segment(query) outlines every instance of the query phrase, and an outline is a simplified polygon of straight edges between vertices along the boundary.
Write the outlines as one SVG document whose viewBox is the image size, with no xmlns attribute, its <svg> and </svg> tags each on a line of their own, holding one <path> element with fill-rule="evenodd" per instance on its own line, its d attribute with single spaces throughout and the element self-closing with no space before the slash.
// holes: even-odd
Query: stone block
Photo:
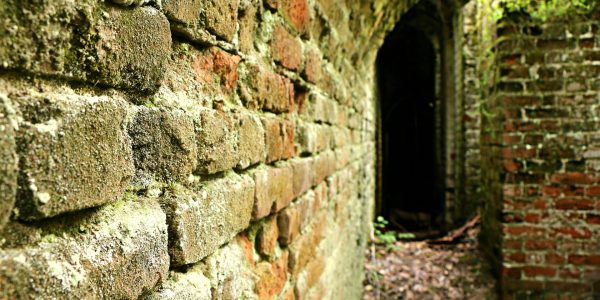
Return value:
<svg viewBox="0 0 600 300">
<path fill-rule="evenodd" d="M 285 68 L 295 71 L 299 71 L 302 66 L 302 44 L 281 25 L 277 25 L 273 30 L 273 36 L 271 42 L 271 46 L 272 56 L 275 61 Z"/>
<path fill-rule="evenodd" d="M 15 203 L 17 188 L 18 166 L 18 157 L 16 153 L 15 130 L 17 126 L 15 112 L 9 99 L 6 95 L 0 93 L 0 230 L 7 221 L 11 213 Z"/>
<path fill-rule="evenodd" d="M 236 115 L 238 121 L 239 135 L 239 142 L 238 150 L 239 154 L 237 168 L 247 168 L 248 166 L 256 164 L 265 160 L 266 156 L 265 131 L 260 120 L 257 116 L 249 114 L 243 114 L 241 113 Z"/>
<path fill-rule="evenodd" d="M 136 172 L 135 181 L 140 184 L 147 185 L 151 183 L 153 179 L 163 182 L 171 182 L 185 180 L 197 166 L 197 148 L 193 122 L 190 117 L 180 110 L 174 110 L 170 111 L 163 108 L 152 108 L 140 107 L 129 127 L 128 131 L 131 138 Z"/>
<path fill-rule="evenodd" d="M 190 191 L 179 188 L 166 192 L 163 200 L 163 204 L 167 213 L 170 236 L 169 250 L 172 265 L 177 266 L 198 262 L 232 239 L 238 233 L 249 226 L 254 198 L 254 183 L 250 177 L 231 174 L 226 177 L 205 182 Z"/>
<path fill-rule="evenodd" d="M 204 109 L 199 111 L 199 120 L 196 124 L 196 130 L 198 154 L 198 165 L 197 170 L 202 173 L 206 173 L 210 174 L 231 169 L 238 164 L 238 139 L 237 122 L 229 113 L 213 110 Z"/>
<path fill-rule="evenodd" d="M 19 103 L 24 120 L 20 125 L 17 141 L 20 148 L 20 171 L 23 177 L 20 186 L 17 204 L 19 219 L 30 220 L 52 217 L 64 213 L 97 206 L 116 200 L 122 196 L 133 175 L 133 161 L 130 140 L 125 131 L 127 110 L 127 105 L 123 100 L 103 96 L 99 97 L 58 94 L 37 94 L 33 91 L 31 95 L 24 94 L 13 99 Z"/>
<path fill-rule="evenodd" d="M 4 19 L 0 31 L 0 68 L 58 77 L 95 84 L 154 93 L 160 85 L 171 50 L 171 31 L 166 17 L 154 8 L 147 6 L 128 9 L 121 9 L 93 0 L 85 0 L 75 2 L 64 0 L 40 3 L 6 0 L 0 7 L 0 15 L 14 17 Z"/>
<path fill-rule="evenodd" d="M 136 299 L 166 278 L 169 268 L 167 228 L 165 221 L 165 215 L 158 204 L 150 200 L 141 199 L 115 203 L 77 216 L 71 215 L 52 219 L 44 223 L 43 227 L 13 223 L 8 224 L 3 235 L 11 232 L 14 236 L 0 252 L 0 299 L 97 299 L 101 298 L 116 299 Z"/>
</svg>

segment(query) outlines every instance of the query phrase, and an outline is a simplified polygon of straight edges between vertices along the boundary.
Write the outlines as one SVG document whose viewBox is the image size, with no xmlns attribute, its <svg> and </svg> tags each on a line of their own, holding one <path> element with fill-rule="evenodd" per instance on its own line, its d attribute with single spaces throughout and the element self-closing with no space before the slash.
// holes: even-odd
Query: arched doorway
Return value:
<svg viewBox="0 0 600 300">
<path fill-rule="evenodd" d="M 378 213 L 391 221 L 392 225 L 399 229 L 414 232 L 428 232 L 433 235 L 445 227 L 446 191 L 446 134 L 448 129 L 445 118 L 446 112 L 443 89 L 441 41 L 441 23 L 435 15 L 436 8 L 431 2 L 423 1 L 408 12 L 386 38 L 377 58 L 377 68 L 380 103 L 380 149 L 379 162 L 381 179 L 378 203 Z"/>
</svg>

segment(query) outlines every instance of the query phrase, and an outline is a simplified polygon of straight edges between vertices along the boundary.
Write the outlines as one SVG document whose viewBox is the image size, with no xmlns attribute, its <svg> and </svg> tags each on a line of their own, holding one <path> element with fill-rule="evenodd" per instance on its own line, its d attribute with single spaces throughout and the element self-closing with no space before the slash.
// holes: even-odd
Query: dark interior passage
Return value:
<svg viewBox="0 0 600 300">
<path fill-rule="evenodd" d="M 388 36 L 378 54 L 377 63 L 380 98 L 382 157 L 380 157 L 382 172 L 382 195 L 380 211 L 383 216 L 391 220 L 392 224 L 407 230 L 429 230 L 436 226 L 443 211 L 443 200 L 438 190 L 440 185 L 435 182 L 442 179 L 436 176 L 439 164 L 436 160 L 436 141 L 435 73 L 436 67 L 436 54 L 431 41 L 418 27 L 400 23 Z"/>
</svg>

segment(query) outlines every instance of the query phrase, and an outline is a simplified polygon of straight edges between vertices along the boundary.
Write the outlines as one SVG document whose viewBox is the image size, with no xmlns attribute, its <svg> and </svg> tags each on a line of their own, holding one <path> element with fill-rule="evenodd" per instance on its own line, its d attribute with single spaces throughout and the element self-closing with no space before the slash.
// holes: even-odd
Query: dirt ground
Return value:
<svg viewBox="0 0 600 300">
<path fill-rule="evenodd" d="M 367 252 L 366 275 L 363 300 L 395 299 L 496 299 L 494 291 L 494 279 L 486 271 L 483 259 L 477 249 L 477 237 L 479 229 L 475 227 L 465 232 L 462 237 L 453 244 L 443 245 L 429 245 L 426 241 L 410 242 L 396 242 L 391 251 L 387 251 L 383 245 L 372 245 Z"/>
</svg>

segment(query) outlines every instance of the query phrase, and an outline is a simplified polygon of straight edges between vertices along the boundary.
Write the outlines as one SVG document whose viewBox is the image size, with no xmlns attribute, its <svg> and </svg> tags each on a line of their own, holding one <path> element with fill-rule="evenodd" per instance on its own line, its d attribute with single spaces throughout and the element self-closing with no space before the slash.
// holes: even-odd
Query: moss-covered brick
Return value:
<svg viewBox="0 0 600 300">
<path fill-rule="evenodd" d="M 175 188 L 166 192 L 162 201 L 167 213 L 170 237 L 169 246 L 169 253 L 171 257 L 171 263 L 176 266 L 194 263 L 199 261 L 212 253 L 222 245 L 228 242 L 238 233 L 249 226 L 254 200 L 254 182 L 250 177 L 230 174 L 226 177 L 205 182 L 189 190 L 181 188 Z"/>
<path fill-rule="evenodd" d="M 94 0 L 87 0 L 74 2 L 65 0 L 47 2 L 7 0 L 0 4 L 0 16 L 11 16 L 3 19 L 0 31 L 0 68 L 8 70 L 44 75 L 55 76 L 72 80 L 146 92 L 155 91 L 160 84 L 164 71 L 164 67 L 171 50 L 171 36 L 167 19 L 158 10 L 147 6 L 128 9 L 119 9 Z"/>
<path fill-rule="evenodd" d="M 9 99 L 6 95 L 0 93 L 0 230 L 8 219 L 14 206 L 17 188 L 17 168 L 18 158 L 16 152 L 15 136 L 16 118 L 14 109 Z"/>
<path fill-rule="evenodd" d="M 19 193 L 17 203 L 19 218 L 25 220 L 41 219 L 96 206 L 119 199 L 130 182 L 133 174 L 133 161 L 130 141 L 125 131 L 127 110 L 127 104 L 122 100 L 105 96 L 85 96 L 31 92 L 13 98 L 14 102 L 19 103 L 23 121 L 20 125 L 17 137 L 20 160 Z"/>
<path fill-rule="evenodd" d="M 165 215 L 158 204 L 150 200 L 141 199 L 129 201 L 122 201 L 76 216 L 72 215 L 53 219 L 45 223 L 26 225 L 17 222 L 8 224 L 3 235 L 14 237 L 0 251 L 0 299 L 40 299 L 44 298 L 65 299 L 97 299 L 101 298 L 114 299 L 136 299 L 166 278 L 169 267 L 169 257 L 167 251 L 167 230 Z"/>
</svg>

